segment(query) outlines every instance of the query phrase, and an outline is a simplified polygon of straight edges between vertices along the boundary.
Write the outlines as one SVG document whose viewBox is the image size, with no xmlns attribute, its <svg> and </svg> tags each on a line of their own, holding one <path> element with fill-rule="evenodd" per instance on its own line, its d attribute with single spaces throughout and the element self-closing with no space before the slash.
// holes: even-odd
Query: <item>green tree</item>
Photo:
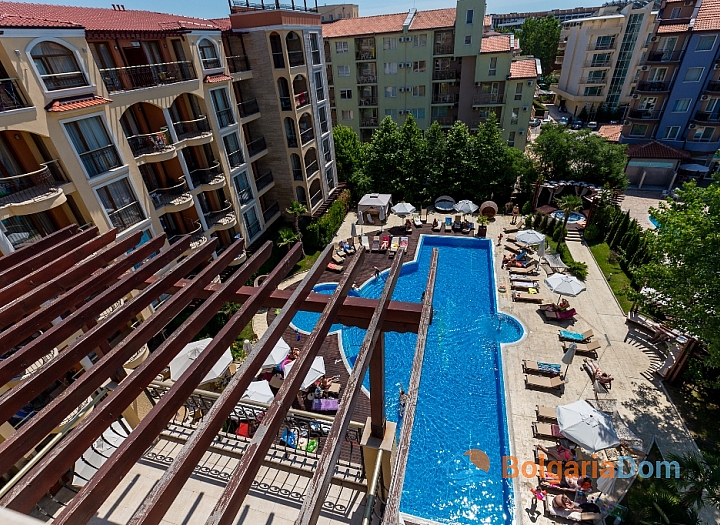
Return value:
<svg viewBox="0 0 720 525">
<path fill-rule="evenodd" d="M 638 525 L 698 525 L 702 523 L 694 510 L 682 504 L 678 494 L 661 488 L 654 487 L 649 490 L 635 493 L 629 497 L 628 505 L 632 514 L 629 522 Z"/>
<path fill-rule="evenodd" d="M 365 174 L 372 179 L 375 185 L 374 191 L 381 193 L 391 193 L 395 197 L 399 196 L 397 185 L 405 169 L 403 164 L 405 160 L 403 152 L 401 136 L 397 124 L 388 116 L 383 119 L 379 127 L 375 132 L 366 150 L 364 169 Z"/>
<path fill-rule="evenodd" d="M 692 183 L 687 183 L 682 190 L 677 190 L 679 201 L 660 202 L 658 209 L 651 209 L 650 214 L 658 223 L 658 229 L 646 231 L 645 238 L 648 242 L 649 261 L 638 268 L 635 274 L 637 282 L 656 291 L 657 297 L 639 297 L 646 303 L 660 303 L 660 308 L 667 318 L 666 322 L 697 337 L 709 352 L 709 358 L 705 360 L 711 367 L 720 367 L 720 294 L 717 289 L 720 264 L 720 184 L 712 184 L 706 188 L 701 188 Z"/>
<path fill-rule="evenodd" d="M 307 213 L 308 211 L 306 207 L 298 201 L 292 201 L 289 206 L 285 211 L 289 214 L 293 216 L 293 230 L 297 235 L 300 240 L 302 237 L 299 226 L 299 217 Z"/>
<path fill-rule="evenodd" d="M 446 137 L 440 125 L 435 120 L 425 132 L 425 140 L 427 144 L 425 151 L 425 157 L 426 177 L 425 181 L 426 195 L 426 201 L 439 196 L 446 192 L 445 166 L 446 150 Z"/>
<path fill-rule="evenodd" d="M 284 226 L 278 230 L 278 236 L 276 239 L 276 244 L 280 247 L 288 247 L 292 245 L 300 239 L 300 235 L 288 227 Z"/>
<path fill-rule="evenodd" d="M 425 182 L 426 176 L 427 143 L 423 133 L 414 118 L 410 115 L 406 119 L 399 131 L 401 151 L 403 159 L 402 166 L 398 173 L 396 188 L 407 202 L 419 204 L 424 201 L 426 194 Z"/>
<path fill-rule="evenodd" d="M 567 131 L 566 127 L 559 124 L 549 124 L 544 126 L 535 141 L 530 146 L 531 151 L 535 155 L 540 173 L 548 180 L 568 180 L 573 178 L 571 167 L 573 160 L 572 134 Z"/>
<path fill-rule="evenodd" d="M 630 225 L 630 214 L 627 210 L 623 215 L 613 236 L 608 243 L 612 250 L 617 250 L 621 240 L 627 231 Z"/>
<path fill-rule="evenodd" d="M 555 61 L 561 32 L 561 24 L 557 19 L 550 15 L 544 18 L 527 18 L 519 28 L 515 30 L 515 37 L 518 38 L 523 54 L 530 55 L 540 59 L 543 75 L 550 75 L 553 70 L 553 65 Z"/>
<path fill-rule="evenodd" d="M 446 181 L 444 193 L 456 197 L 460 196 L 461 190 L 473 185 L 471 181 L 476 170 L 472 152 L 472 138 L 466 125 L 458 120 L 447 133 L 446 140 L 446 148 L 445 165 Z"/>
<path fill-rule="evenodd" d="M 332 131 L 335 148 L 335 154 L 338 178 L 339 180 L 344 181 L 349 180 L 352 174 L 362 166 L 362 160 L 363 146 L 358 136 L 350 127 L 341 125 L 333 127 Z"/>
<path fill-rule="evenodd" d="M 583 201 L 579 196 L 570 194 L 556 199 L 557 206 L 564 212 L 564 218 L 559 238 L 560 243 L 564 238 L 567 225 L 571 212 L 576 212 L 583 209 Z"/>
<path fill-rule="evenodd" d="M 502 136 L 502 131 L 498 124 L 496 116 L 492 113 L 490 117 L 480 125 L 477 132 L 472 141 L 473 162 L 475 169 L 472 183 L 469 187 L 472 197 L 479 203 L 486 200 L 495 199 L 505 202 L 510 196 L 517 179 L 517 174 L 513 169 L 516 158 L 510 151 L 515 148 L 509 147 Z"/>
<path fill-rule="evenodd" d="M 368 176 L 364 168 L 360 168 L 353 172 L 348 180 L 348 182 L 352 196 L 355 201 L 359 200 L 362 196 L 373 191 L 374 183 L 373 179 L 369 176 Z"/>
<path fill-rule="evenodd" d="M 720 458 L 712 455 L 691 452 L 680 455 L 674 454 L 668 454 L 668 462 L 677 461 L 680 474 L 677 478 L 671 477 L 666 480 L 667 485 L 678 494 L 683 505 L 700 510 L 706 505 L 717 506 L 720 502 Z"/>
</svg>

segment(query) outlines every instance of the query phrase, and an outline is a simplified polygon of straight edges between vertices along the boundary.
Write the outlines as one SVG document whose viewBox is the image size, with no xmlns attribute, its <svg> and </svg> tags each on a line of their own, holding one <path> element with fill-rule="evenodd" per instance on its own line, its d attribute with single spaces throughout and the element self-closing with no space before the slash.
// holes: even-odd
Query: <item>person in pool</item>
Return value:
<svg viewBox="0 0 720 525">
<path fill-rule="evenodd" d="M 403 388 L 400 388 L 399 395 L 399 404 L 398 408 L 399 416 L 402 417 L 404 416 L 407 403 L 408 397 Z"/>
</svg>

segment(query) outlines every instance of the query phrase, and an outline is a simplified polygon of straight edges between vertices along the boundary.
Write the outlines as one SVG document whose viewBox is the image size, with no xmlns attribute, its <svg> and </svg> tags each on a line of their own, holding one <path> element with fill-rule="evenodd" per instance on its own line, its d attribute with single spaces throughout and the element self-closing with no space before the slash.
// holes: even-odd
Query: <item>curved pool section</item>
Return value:
<svg viewBox="0 0 720 525">
<path fill-rule="evenodd" d="M 568 223 L 576 223 L 586 219 L 586 218 L 583 214 L 576 212 L 571 212 L 569 216 Z M 556 210 L 549 215 L 560 221 L 564 221 L 565 216 L 564 212 L 560 210 Z"/>
<path fill-rule="evenodd" d="M 502 479 L 501 457 L 510 454 L 505 403 L 500 343 L 515 342 L 523 336 L 523 328 L 515 318 L 497 312 L 491 241 L 483 239 L 430 236 L 422 236 L 415 261 L 404 264 L 393 296 L 393 300 L 419 302 L 426 283 L 432 249 L 439 248 L 438 267 L 433 304 L 434 316 L 427 339 L 422 377 L 401 505 L 402 512 L 443 523 L 490 524 L 510 524 L 514 514 L 514 501 L 511 480 Z M 386 336 L 386 412 L 389 420 L 402 422 L 398 412 L 398 388 L 407 388 L 417 335 L 388 332 Z M 358 328 L 334 325 L 332 331 L 341 331 L 342 353 L 351 367 L 354 362 L 366 331 Z M 376 298 L 381 294 L 387 271 L 377 279 L 372 278 L 352 295 Z M 298 312 L 292 325 L 305 332 L 310 332 L 320 318 L 318 313 Z M 475 449 L 484 451 L 491 462 L 487 473 L 472 464 L 466 452 Z M 332 294 L 336 284 L 322 284 L 315 287 L 316 292 Z M 363 386 L 369 389 L 369 380 L 366 375 Z"/>
</svg>

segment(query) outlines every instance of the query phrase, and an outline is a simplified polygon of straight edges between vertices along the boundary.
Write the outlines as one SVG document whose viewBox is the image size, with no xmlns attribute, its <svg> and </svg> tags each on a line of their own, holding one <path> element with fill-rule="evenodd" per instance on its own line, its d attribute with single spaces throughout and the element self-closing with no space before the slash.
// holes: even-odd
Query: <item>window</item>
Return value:
<svg viewBox="0 0 720 525">
<path fill-rule="evenodd" d="M 615 37 L 610 35 L 604 36 L 598 36 L 596 40 L 596 44 L 595 49 L 600 50 L 613 49 L 615 42 Z"/>
<path fill-rule="evenodd" d="M 243 217 L 248 237 L 248 241 L 252 239 L 261 231 L 260 223 L 254 206 L 243 213 Z"/>
<path fill-rule="evenodd" d="M 334 173 L 333 167 L 328 167 L 326 171 L 326 180 L 328 187 L 329 191 L 335 188 L 335 184 Z"/>
<path fill-rule="evenodd" d="M 203 37 L 198 44 L 198 50 L 202 63 L 203 69 L 209 69 L 220 68 L 222 65 L 217 55 L 217 51 L 215 45 L 209 40 Z"/>
<path fill-rule="evenodd" d="M 695 130 L 694 136 L 694 140 L 704 142 L 710 142 L 715 132 L 715 128 L 711 127 L 700 127 Z"/>
<path fill-rule="evenodd" d="M 473 22 L 474 14 L 474 10 L 472 9 L 468 9 L 466 12 L 466 24 L 472 24 Z"/>
<path fill-rule="evenodd" d="M 497 57 L 491 57 L 490 60 L 488 75 L 491 76 L 496 76 L 497 62 Z"/>
<path fill-rule="evenodd" d="M 584 96 L 598 96 L 602 95 L 602 87 L 598 86 L 594 86 L 596 87 L 586 87 L 584 91 Z"/>
<path fill-rule="evenodd" d="M 69 49 L 55 42 L 45 41 L 34 46 L 31 52 L 31 56 L 42 81 L 48 91 L 52 91 L 89 85 L 79 65 L 73 52 Z"/>
<path fill-rule="evenodd" d="M 520 108 L 516 107 L 517 108 L 512 108 L 511 119 L 510 123 L 515 125 L 518 124 L 518 117 L 520 110 Z"/>
<path fill-rule="evenodd" d="M 350 71 L 349 66 L 345 65 L 343 66 L 338 66 L 338 76 L 341 77 L 350 77 Z"/>
<path fill-rule="evenodd" d="M 386 50 L 395 50 L 397 47 L 397 39 L 393 37 L 387 37 L 383 38 L 383 49 Z"/>
<path fill-rule="evenodd" d="M 412 91 L 412 96 L 415 97 L 424 97 L 425 95 L 426 86 L 424 85 L 419 85 L 417 86 L 413 86 Z"/>
<path fill-rule="evenodd" d="M 684 98 L 680 99 L 676 99 L 672 112 L 687 112 L 689 108 L 691 102 L 691 98 Z"/>
<path fill-rule="evenodd" d="M 421 34 L 417 35 L 413 35 L 413 47 L 425 47 L 427 44 L 427 35 L 425 34 Z"/>
<path fill-rule="evenodd" d="M 516 84 L 516 85 L 514 97 L 514 100 L 522 100 L 523 88 L 523 82 L 520 82 Z"/>
<path fill-rule="evenodd" d="M 348 42 L 346 41 L 335 42 L 336 52 L 337 54 L 341 54 L 348 53 L 349 51 Z"/>
<path fill-rule="evenodd" d="M 226 88 L 220 88 L 210 92 L 218 121 L 218 123 L 221 128 L 231 125 L 235 123 L 235 119 L 233 110 L 230 105 L 228 94 Z"/>
<path fill-rule="evenodd" d="M 591 63 L 591 67 L 601 67 L 609 65 L 611 55 L 608 53 L 598 53 L 593 55 Z"/>
<path fill-rule="evenodd" d="M 322 143 L 324 158 L 326 163 L 330 163 L 332 159 L 329 138 L 325 138 L 327 139 L 323 139 Z"/>
<path fill-rule="evenodd" d="M 393 98 L 397 97 L 397 87 L 393 86 L 387 86 L 389 87 L 385 87 L 385 97 L 388 98 Z"/>
<path fill-rule="evenodd" d="M 341 113 L 341 119 L 344 120 L 353 120 L 353 111 L 351 110 L 342 110 Z"/>
<path fill-rule="evenodd" d="M 661 67 L 663 68 L 652 68 L 649 75 L 648 80 L 652 82 L 663 82 L 667 73 L 667 68 Z"/>
<path fill-rule="evenodd" d="M 657 103 L 657 97 L 643 97 L 637 109 L 649 111 L 653 111 Z"/>
<path fill-rule="evenodd" d="M 514 147 L 515 143 L 515 138 L 516 134 L 514 131 L 510 131 L 508 137 L 508 146 L 513 147 Z"/>
<path fill-rule="evenodd" d="M 253 195 L 252 190 L 249 184 L 247 176 L 247 172 L 244 170 L 239 173 L 233 177 L 233 179 L 238 197 L 238 199 L 241 205 L 246 204 L 253 200 Z"/>
<path fill-rule="evenodd" d="M 321 58 L 319 46 L 319 42 L 318 33 L 310 33 L 310 44 L 312 60 L 313 65 L 321 65 Z"/>
<path fill-rule="evenodd" d="M 597 70 L 593 71 L 589 71 L 587 79 L 587 83 L 596 84 L 601 84 L 605 82 L 606 75 L 605 71 L 601 70 Z"/>
<path fill-rule="evenodd" d="M 78 154 L 89 177 L 93 177 L 97 175 L 108 171 L 121 165 L 120 158 L 115 146 L 112 142 L 100 116 L 95 116 L 88 118 L 66 123 L 65 128 L 75 149 Z"/>
<path fill-rule="evenodd" d="M 677 137 L 680 130 L 680 126 L 670 126 L 666 127 L 665 132 L 663 138 L 667 140 L 675 140 Z"/>
<path fill-rule="evenodd" d="M 329 131 L 326 106 L 323 105 L 318 108 L 318 112 L 321 131 L 323 134 Z"/>
<path fill-rule="evenodd" d="M 425 109 L 423 108 L 419 108 L 417 109 L 413 109 L 409 110 L 415 119 L 424 119 L 425 117 Z"/>
<path fill-rule="evenodd" d="M 341 89 L 340 92 L 340 98 L 343 99 L 352 99 L 352 89 Z"/>
<path fill-rule="evenodd" d="M 138 202 L 127 178 L 122 179 L 97 189 L 97 195 L 99 200 L 112 224 L 119 232 L 145 220 L 143 210 Z"/>
<path fill-rule="evenodd" d="M 397 111 L 396 109 L 395 109 L 385 109 L 385 116 L 389 116 L 394 119 L 395 117 L 396 119 Z"/>
<path fill-rule="evenodd" d="M 325 94 L 322 75 L 322 71 L 316 71 L 314 74 L 316 90 L 316 98 L 318 102 L 326 99 Z"/>
<path fill-rule="evenodd" d="M 716 35 L 706 35 L 700 37 L 697 44 L 696 51 L 707 51 L 712 50 L 715 44 L 716 39 Z"/>
<path fill-rule="evenodd" d="M 630 136 L 639 137 L 644 137 L 646 134 L 648 129 L 648 125 L 646 124 L 633 124 L 631 127 L 630 132 Z"/>
<path fill-rule="evenodd" d="M 397 68 L 398 64 L 395 62 L 391 62 L 393 63 L 384 63 L 384 72 L 386 75 L 391 74 L 397 74 L 398 66 Z"/>
<path fill-rule="evenodd" d="M 464 44 L 467 45 L 471 45 L 472 43 L 472 36 L 470 35 L 466 35 L 464 38 Z"/>
<path fill-rule="evenodd" d="M 676 7 L 672 9 L 670 17 L 672 19 L 676 19 L 680 18 L 681 9 L 680 7 Z"/>
<path fill-rule="evenodd" d="M 692 67 L 687 70 L 684 80 L 684 82 L 698 82 L 701 78 L 704 71 L 704 67 Z"/>
<path fill-rule="evenodd" d="M 237 133 L 231 133 L 222 137 L 228 159 L 229 164 L 232 169 L 244 164 L 244 158 Z"/>
<path fill-rule="evenodd" d="M 708 101 L 705 108 L 705 112 L 711 113 L 717 111 L 717 110 L 720 105 L 720 99 L 716 98 L 713 98 L 709 100 Z"/>
<path fill-rule="evenodd" d="M 426 68 L 426 61 L 422 60 L 424 61 L 417 61 L 413 62 L 413 72 L 417 73 L 421 72 L 425 72 Z"/>
</svg>

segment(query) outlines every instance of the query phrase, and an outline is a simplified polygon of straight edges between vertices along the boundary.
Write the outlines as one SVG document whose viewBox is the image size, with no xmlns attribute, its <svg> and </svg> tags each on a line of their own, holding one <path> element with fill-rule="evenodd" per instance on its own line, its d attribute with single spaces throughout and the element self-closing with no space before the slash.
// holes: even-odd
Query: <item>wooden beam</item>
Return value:
<svg viewBox="0 0 720 525">
<path fill-rule="evenodd" d="M 396 525 L 399 514 L 406 467 L 408 458 L 420 384 L 427 336 L 433 315 L 433 299 L 438 260 L 438 248 L 433 248 L 426 287 L 424 295 L 422 316 L 418 334 L 405 407 L 399 440 L 397 446 L 385 511 L 383 525 Z"/>
<path fill-rule="evenodd" d="M 10 254 L 4 256 L 0 256 L 0 272 L 3 272 L 33 256 L 37 253 L 66 239 L 75 234 L 78 230 L 78 224 L 71 224 L 45 237 Z"/>
<path fill-rule="evenodd" d="M 305 491 L 305 497 L 295 525 L 313 525 L 317 522 L 331 482 L 334 469 L 339 457 L 343 440 L 348 428 L 366 372 L 370 364 L 370 357 L 381 335 L 383 324 L 400 272 L 404 249 L 402 247 L 394 260 L 374 314 L 354 364 L 331 429 L 325 441 L 325 445 L 316 465 L 314 474 Z M 375 392 L 371 389 L 371 398 Z"/>
<path fill-rule="evenodd" d="M 385 434 L 386 423 L 385 408 L 385 365 L 384 334 L 380 334 L 380 336 L 377 340 L 370 359 L 370 414 L 371 436 L 382 440 Z"/>
<path fill-rule="evenodd" d="M 65 439 L 61 441 L 27 473 L 23 479 L 0 500 L 0 505 L 21 512 L 28 512 L 72 465 L 75 461 L 97 438 L 144 390 L 178 353 L 198 333 L 226 302 L 231 301 L 239 284 L 248 280 L 271 255 L 272 243 L 267 241 L 257 253 L 225 282 L 215 295 L 207 300 L 177 329 L 124 381 L 115 388 L 100 405 L 81 421 Z M 235 254 L 229 247 L 215 262 L 219 260 L 226 265 L 228 261 L 222 258 L 227 253 L 231 261 Z M 219 264 L 212 269 L 218 273 L 225 267 Z"/>
<path fill-rule="evenodd" d="M 242 363 L 221 394 L 204 417 L 198 428 L 193 432 L 160 479 L 138 508 L 128 525 L 159 524 L 200 461 L 254 377 L 297 312 L 303 299 L 311 290 L 322 274 L 334 250 L 332 245 L 328 245 L 315 264 L 295 290 L 288 301 L 250 353 Z"/>
<path fill-rule="evenodd" d="M 154 331 L 148 330 L 144 322 L 132 333 L 134 345 L 120 345 L 115 349 L 107 348 L 100 360 L 11 436 L 0 444 L 0 472 L 5 472 L 9 469 L 44 436 L 61 423 L 65 417 L 90 396 L 117 370 L 122 369 L 123 364 L 183 308 L 179 307 L 172 317 L 165 312 L 160 316 L 152 316 L 150 320 L 159 319 L 168 320 Z M 212 255 L 217 241 L 207 243 L 165 274 L 166 279 L 157 281 L 122 307 L 123 311 L 114 313 L 112 317 L 115 322 L 106 321 L 97 324 L 75 341 L 55 359 L 39 370 L 28 379 L 5 394 L 0 405 L 0 419 L 5 412 L 13 414 L 16 406 L 23 406 L 34 397 L 34 392 L 53 382 L 84 356 L 104 342 L 119 329 L 118 325 L 126 324 L 128 320 L 148 306 L 151 302 L 164 293 L 164 289 L 171 284 L 181 275 L 186 275 Z M 175 297 L 185 298 L 187 304 L 193 299 L 180 291 Z M 204 280 L 210 282 L 213 275 Z"/>
<path fill-rule="evenodd" d="M 313 331 L 308 338 L 303 350 L 286 377 L 273 403 L 267 411 L 252 440 L 248 445 L 241 460 L 232 473 L 224 490 L 206 523 L 208 525 L 229 525 L 235 523 L 236 516 L 268 451 L 284 421 L 284 417 L 295 399 L 302 382 L 327 335 L 344 300 L 360 268 L 360 263 L 364 258 L 364 253 L 360 252 L 349 261 L 345 268 L 345 272 Z"/>
</svg>

